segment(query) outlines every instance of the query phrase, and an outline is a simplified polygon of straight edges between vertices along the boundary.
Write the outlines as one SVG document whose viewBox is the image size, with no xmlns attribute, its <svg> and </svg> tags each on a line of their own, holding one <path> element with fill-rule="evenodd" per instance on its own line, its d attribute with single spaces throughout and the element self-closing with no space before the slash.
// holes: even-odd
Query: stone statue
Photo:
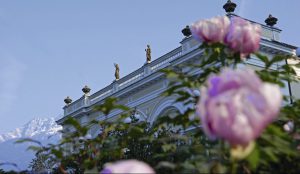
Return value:
<svg viewBox="0 0 300 174">
<path fill-rule="evenodd" d="M 150 45 L 147 45 L 147 49 L 145 49 L 146 53 L 147 63 L 150 63 L 151 61 L 151 50 Z"/>
<path fill-rule="evenodd" d="M 119 65 L 115 63 L 114 62 L 115 70 L 115 79 L 118 80 L 120 79 L 120 72 Z"/>
</svg>

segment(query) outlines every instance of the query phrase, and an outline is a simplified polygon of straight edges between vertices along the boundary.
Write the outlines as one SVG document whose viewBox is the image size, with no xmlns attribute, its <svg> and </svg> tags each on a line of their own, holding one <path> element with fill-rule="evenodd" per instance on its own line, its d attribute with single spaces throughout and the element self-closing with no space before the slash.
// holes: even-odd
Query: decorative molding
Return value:
<svg viewBox="0 0 300 174">
<path fill-rule="evenodd" d="M 119 98 L 122 100 L 127 100 L 126 104 L 130 107 L 134 107 L 150 101 L 160 96 L 160 94 L 167 89 L 168 80 L 166 79 L 165 75 L 158 71 L 160 69 L 186 63 L 187 62 L 193 62 L 198 61 L 204 50 L 199 49 L 200 42 L 197 41 L 190 36 L 185 38 L 181 42 L 181 46 L 164 55 L 150 63 L 146 64 L 137 70 L 124 77 L 93 94 L 87 97 L 83 96 L 77 100 L 64 107 L 64 117 L 57 121 L 58 124 L 62 124 L 67 117 L 71 115 L 75 118 L 79 118 L 83 115 L 93 113 L 92 108 L 96 105 L 101 104 L 106 98 L 111 96 Z M 295 50 L 293 46 L 269 39 L 261 39 L 260 46 L 260 51 L 271 55 L 280 54 L 291 55 L 295 54 Z M 145 94 L 143 97 L 134 99 L 131 94 L 140 92 L 158 83 L 162 83 L 161 89 Z M 251 58 L 246 61 L 245 64 L 254 65 L 260 67 L 265 65 L 253 55 L 251 55 Z M 111 113 L 109 118 L 119 114 L 118 111 Z M 271 69 L 277 69 L 277 65 L 273 65 Z M 192 73 L 200 73 L 200 70 Z M 152 119 L 153 115 L 150 116 Z"/>
<path fill-rule="evenodd" d="M 186 109 L 183 105 L 182 103 L 174 103 L 176 99 L 176 97 L 174 96 L 170 97 L 164 98 L 159 102 L 157 103 L 149 118 L 150 118 L 150 123 L 152 124 L 157 117 L 166 109 L 170 107 L 173 107 L 177 109 L 180 113 L 184 113 L 185 109 Z"/>
</svg>

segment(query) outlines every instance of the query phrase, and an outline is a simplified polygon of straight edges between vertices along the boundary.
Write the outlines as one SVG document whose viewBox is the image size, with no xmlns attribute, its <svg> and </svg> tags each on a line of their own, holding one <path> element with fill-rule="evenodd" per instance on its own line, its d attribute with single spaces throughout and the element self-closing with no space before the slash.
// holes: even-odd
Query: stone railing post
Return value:
<svg viewBox="0 0 300 174">
<path fill-rule="evenodd" d="M 112 87 L 112 91 L 113 93 L 117 92 L 119 88 L 119 85 L 116 79 L 115 81 L 113 81 Z"/>
<path fill-rule="evenodd" d="M 147 76 L 151 74 L 151 68 L 149 64 L 150 63 L 145 63 L 147 64 L 144 64 L 143 68 L 144 72 L 144 76 Z"/>
</svg>

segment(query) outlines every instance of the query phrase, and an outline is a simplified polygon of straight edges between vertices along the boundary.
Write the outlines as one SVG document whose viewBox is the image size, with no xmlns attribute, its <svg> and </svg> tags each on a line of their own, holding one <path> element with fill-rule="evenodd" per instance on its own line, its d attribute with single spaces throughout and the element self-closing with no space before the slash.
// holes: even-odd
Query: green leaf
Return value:
<svg viewBox="0 0 300 174">
<path fill-rule="evenodd" d="M 278 159 L 276 155 L 272 149 L 273 148 L 267 147 L 269 148 L 265 148 L 263 149 L 265 154 L 274 162 L 278 162 Z"/>
<path fill-rule="evenodd" d="M 79 129 L 81 129 L 81 126 L 79 122 L 75 119 L 71 117 L 66 120 L 64 122 L 65 125 L 70 125 L 74 127 L 74 128 L 78 130 Z"/>
<path fill-rule="evenodd" d="M 29 142 L 35 143 L 41 146 L 42 146 L 41 142 L 38 141 L 30 138 L 22 138 L 24 139 L 20 139 L 14 142 L 15 144 Z"/>
<path fill-rule="evenodd" d="M 166 168 L 175 169 L 176 167 L 176 165 L 170 162 L 166 161 L 163 161 L 159 162 L 157 166 L 155 168 L 157 169 L 162 168 Z"/>
<path fill-rule="evenodd" d="M 247 162 L 248 160 L 251 169 L 255 170 L 257 167 L 259 163 L 260 155 L 259 151 L 257 147 L 256 146 L 247 158 Z"/>
<path fill-rule="evenodd" d="M 127 111 L 131 109 L 123 105 L 118 105 L 117 102 L 117 98 L 111 97 L 105 100 L 103 104 L 96 106 L 94 108 L 95 111 L 99 111 L 105 114 L 106 115 L 108 115 L 112 110 L 116 109 L 120 109 L 124 111 Z"/>
<path fill-rule="evenodd" d="M 42 150 L 44 149 L 39 146 L 30 146 L 26 149 L 29 150 L 36 151 L 37 152 Z"/>
<path fill-rule="evenodd" d="M 68 119 L 64 121 L 65 126 L 66 125 L 70 125 L 72 126 L 77 130 L 74 132 L 74 136 L 78 136 L 77 134 L 79 134 L 79 136 L 84 136 L 85 136 L 88 130 L 88 128 L 83 126 L 81 126 L 81 124 L 75 119 L 71 117 L 68 118 Z"/>
<path fill-rule="evenodd" d="M 62 159 L 63 157 L 63 152 L 60 150 L 55 149 L 51 149 L 51 153 L 57 157 L 58 159 Z"/>
<path fill-rule="evenodd" d="M 117 109 L 120 109 L 124 111 L 129 111 L 131 109 L 129 107 L 122 105 L 115 105 L 116 110 Z"/>
<path fill-rule="evenodd" d="M 258 53 L 255 53 L 255 56 L 263 62 L 265 63 L 266 66 L 269 62 L 269 61 L 268 57 Z"/>
<path fill-rule="evenodd" d="M 275 56 L 266 64 L 266 68 L 268 68 L 274 64 L 274 63 L 283 61 L 288 57 L 281 55 L 277 55 Z"/>
<path fill-rule="evenodd" d="M 166 144 L 162 145 L 162 148 L 164 152 L 167 152 L 176 150 L 176 145 L 174 144 Z"/>
</svg>

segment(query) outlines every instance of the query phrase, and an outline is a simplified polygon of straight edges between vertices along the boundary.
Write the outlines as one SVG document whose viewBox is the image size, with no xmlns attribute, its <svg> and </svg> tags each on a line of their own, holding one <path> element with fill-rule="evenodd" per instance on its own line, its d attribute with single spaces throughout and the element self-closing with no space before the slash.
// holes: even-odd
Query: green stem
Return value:
<svg viewBox="0 0 300 174">
<path fill-rule="evenodd" d="M 227 67 L 226 62 L 226 61 L 225 57 L 221 55 L 220 59 L 221 61 L 222 67 Z"/>
<path fill-rule="evenodd" d="M 233 174 L 237 173 L 237 168 L 238 166 L 236 160 L 232 160 L 231 163 L 231 172 L 229 173 Z"/>
<path fill-rule="evenodd" d="M 219 154 L 220 162 L 224 161 L 223 160 L 223 156 L 225 149 L 225 142 L 221 140 L 220 140 L 219 144 L 220 144 L 219 150 Z"/>
</svg>

